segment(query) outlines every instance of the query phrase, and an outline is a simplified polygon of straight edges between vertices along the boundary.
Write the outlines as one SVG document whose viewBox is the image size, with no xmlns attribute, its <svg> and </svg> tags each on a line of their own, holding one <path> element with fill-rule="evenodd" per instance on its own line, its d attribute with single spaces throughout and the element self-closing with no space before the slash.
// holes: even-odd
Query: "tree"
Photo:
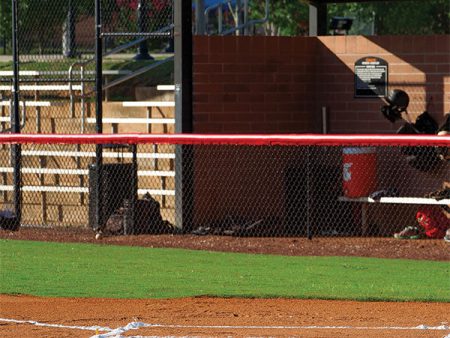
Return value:
<svg viewBox="0 0 450 338">
<path fill-rule="evenodd" d="M 381 1 L 366 3 L 332 4 L 328 5 L 328 16 L 346 16 L 355 18 L 360 22 L 370 22 L 375 20 L 375 34 L 380 35 L 396 34 L 411 35 L 442 34 L 449 34 L 450 28 L 450 2 L 447 0 L 439 0 L 419 1 L 400 1 L 396 2 L 388 1 Z M 357 27 L 352 31 L 358 35 Z"/>
<path fill-rule="evenodd" d="M 264 35 L 275 35 L 290 36 L 303 35 L 308 32 L 308 12 L 309 8 L 306 0 L 271 0 L 269 4 L 269 21 L 263 25 Z M 265 0 L 257 0 L 252 2 L 251 1 L 250 16 L 251 19 L 259 19 L 265 16 Z"/>
<path fill-rule="evenodd" d="M 6 52 L 8 41 L 11 41 L 11 2 L 9 1 L 2 1 L 4 0 L 0 1 L 0 43 L 4 53 Z"/>
<path fill-rule="evenodd" d="M 409 1 L 378 1 L 358 3 L 354 2 L 336 4 L 328 3 L 328 17 L 339 16 L 353 17 L 355 21 L 351 33 L 356 34 L 369 34 L 368 26 L 374 22 L 375 34 L 381 35 L 394 34 L 416 35 L 435 34 L 450 34 L 450 0 L 411 0 Z M 265 35 L 306 35 L 308 31 L 308 0 L 270 0 L 270 19 L 263 27 Z M 263 17 L 264 13 L 265 0 L 252 0 L 250 18 L 257 19 Z"/>
</svg>

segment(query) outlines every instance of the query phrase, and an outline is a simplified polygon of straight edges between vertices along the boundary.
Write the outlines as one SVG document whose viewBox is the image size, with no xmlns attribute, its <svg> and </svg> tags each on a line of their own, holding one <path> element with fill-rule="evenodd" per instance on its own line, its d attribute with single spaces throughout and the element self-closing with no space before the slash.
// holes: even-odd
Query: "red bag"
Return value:
<svg viewBox="0 0 450 338">
<path fill-rule="evenodd" d="M 439 208 L 428 207 L 424 207 L 418 210 L 416 215 L 416 219 L 423 228 L 427 237 L 437 239 L 442 239 L 445 235 L 447 230 L 450 226 L 450 221 L 442 212 Z"/>
</svg>

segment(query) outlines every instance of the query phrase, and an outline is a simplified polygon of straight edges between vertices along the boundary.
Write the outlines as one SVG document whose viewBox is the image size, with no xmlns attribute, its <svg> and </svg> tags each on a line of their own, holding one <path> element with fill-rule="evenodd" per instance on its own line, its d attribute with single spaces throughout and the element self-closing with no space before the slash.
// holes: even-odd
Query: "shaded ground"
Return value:
<svg viewBox="0 0 450 338">
<path fill-rule="evenodd" d="M 231 252 L 274 254 L 297 256 L 349 256 L 416 259 L 450 261 L 450 244 L 442 240 L 401 240 L 390 238 L 365 238 L 353 237 L 347 238 L 335 237 L 306 239 L 294 237 L 249 237 L 178 235 L 154 235 L 120 236 L 105 237 L 96 241 L 95 235 L 90 229 L 70 228 L 22 228 L 16 232 L 0 230 L 0 238 L 9 239 L 31 240 L 65 242 L 74 242 L 155 247 L 166 247 Z"/>
</svg>

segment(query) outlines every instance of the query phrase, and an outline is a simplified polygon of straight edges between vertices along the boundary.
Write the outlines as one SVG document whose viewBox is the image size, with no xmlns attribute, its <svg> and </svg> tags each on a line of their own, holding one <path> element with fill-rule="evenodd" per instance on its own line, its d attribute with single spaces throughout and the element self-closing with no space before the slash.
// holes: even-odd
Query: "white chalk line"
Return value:
<svg viewBox="0 0 450 338">
<path fill-rule="evenodd" d="M 0 318 L 0 322 L 8 322 L 20 324 L 28 324 L 45 327 L 63 328 L 68 329 L 75 329 L 93 331 L 112 331 L 114 330 L 108 327 L 94 326 L 84 326 L 64 325 L 58 324 L 44 323 L 36 321 L 30 320 L 22 320 L 12 319 Z"/>
<path fill-rule="evenodd" d="M 320 326 L 314 325 L 292 326 L 285 326 L 279 325 L 269 326 L 244 325 L 240 326 L 232 325 L 189 325 L 167 324 L 152 324 L 140 322 L 131 322 L 125 326 L 114 329 L 108 327 L 98 326 L 83 326 L 67 325 L 44 323 L 31 320 L 23 320 L 0 318 L 0 322 L 6 322 L 22 324 L 28 324 L 45 327 L 49 327 L 71 329 L 75 329 L 99 332 L 100 331 L 107 333 L 97 334 L 90 338 L 120 337 L 120 334 L 131 330 L 135 330 L 143 327 L 166 328 L 179 328 L 212 329 L 286 329 L 305 330 L 309 329 L 330 330 L 414 330 L 435 330 L 439 331 L 446 330 L 450 330 L 450 327 L 446 325 L 434 326 L 420 325 L 411 327 L 395 326 L 376 326 L 372 327 L 368 326 Z"/>
</svg>

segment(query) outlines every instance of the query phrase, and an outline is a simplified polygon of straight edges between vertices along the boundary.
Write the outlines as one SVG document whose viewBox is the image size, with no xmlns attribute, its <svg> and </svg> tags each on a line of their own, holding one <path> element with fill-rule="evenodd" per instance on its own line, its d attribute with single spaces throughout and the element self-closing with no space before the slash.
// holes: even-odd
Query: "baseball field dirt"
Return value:
<svg viewBox="0 0 450 338">
<path fill-rule="evenodd" d="M 400 303 L 309 300 L 277 299 L 230 299 L 198 297 L 200 298 L 127 300 L 121 299 L 92 299 L 42 298 L 27 296 L 13 296 L 1 295 L 0 300 L 0 318 L 16 319 L 16 322 L 0 322 L 1 337 L 91 337 L 97 334 L 101 337 L 123 336 L 206 337 L 262 337 L 374 337 L 437 337 L 441 338 L 449 334 L 450 305 L 446 303 Z M 21 324 L 20 320 L 33 320 L 40 324 L 26 322 Z M 107 327 L 109 331 L 94 328 L 94 326 Z"/>
<path fill-rule="evenodd" d="M 210 298 L 205 297 L 174 299 L 106 299 L 84 298 L 50 298 L 21 295 L 0 295 L 0 336 L 5 337 L 105 337 L 127 336 L 142 337 L 151 336 L 202 337 L 247 336 L 294 337 L 450 337 L 450 303 L 380 302 L 331 301 L 327 300 Z M 62 242 L 75 242 L 156 247 L 171 247 L 219 251 L 285 255 L 348 256 L 419 259 L 442 261 L 450 261 L 450 245 L 442 240 L 397 240 L 390 238 L 317 238 L 310 240 L 303 238 L 246 238 L 215 236 L 171 235 L 117 236 L 96 240 L 92 232 L 69 229 L 40 229 L 24 228 L 17 232 L 0 231 L 0 238 L 9 239 L 48 240 Z"/>
</svg>

